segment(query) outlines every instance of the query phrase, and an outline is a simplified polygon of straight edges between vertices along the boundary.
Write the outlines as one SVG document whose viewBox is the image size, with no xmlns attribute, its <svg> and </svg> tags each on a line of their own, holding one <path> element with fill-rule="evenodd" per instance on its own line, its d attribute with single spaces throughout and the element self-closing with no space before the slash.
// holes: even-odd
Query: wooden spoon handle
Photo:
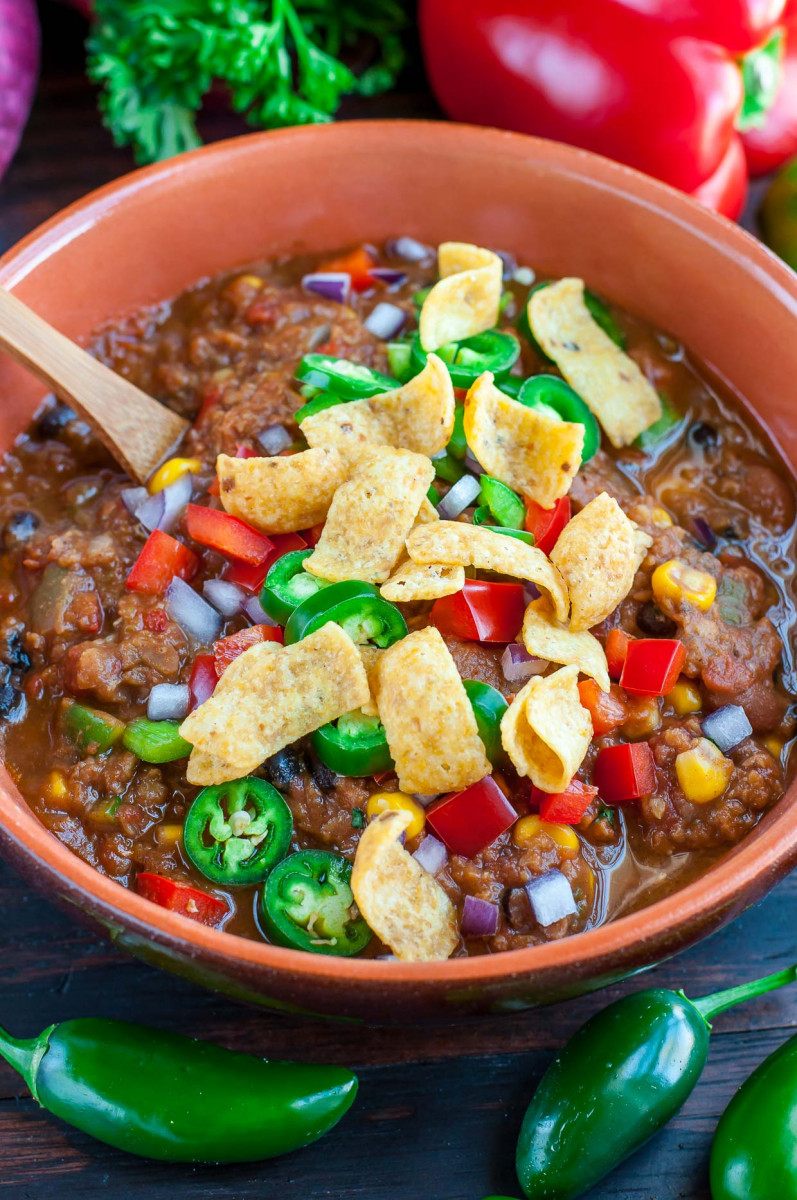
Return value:
<svg viewBox="0 0 797 1200">
<path fill-rule="evenodd" d="M 89 423 L 96 434 L 127 473 L 137 481 L 145 482 L 159 464 L 176 448 L 189 427 L 187 422 L 90 355 L 55 329 L 8 291 L 0 288 L 0 346 L 47 385 Z"/>
</svg>

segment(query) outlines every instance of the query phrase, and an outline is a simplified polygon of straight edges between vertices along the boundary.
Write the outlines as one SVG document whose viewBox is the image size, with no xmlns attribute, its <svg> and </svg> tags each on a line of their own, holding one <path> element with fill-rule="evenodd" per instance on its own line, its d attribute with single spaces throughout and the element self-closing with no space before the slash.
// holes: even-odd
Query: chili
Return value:
<svg viewBox="0 0 797 1200">
<path fill-rule="evenodd" d="M 0 1054 L 21 1074 L 38 1104 L 69 1124 L 118 1149 L 147 1158 L 174 1162 L 218 1163 L 255 1161 L 290 1152 L 316 1140 L 335 1126 L 355 1100 L 358 1078 L 341 1067 L 267 1061 L 172 1033 L 113 1020 L 82 1018 L 51 1026 L 34 1039 L 17 1039 L 0 1029 Z"/>
<path fill-rule="evenodd" d="M 350 884 L 351 864 L 341 857 L 324 850 L 307 850 L 292 854 L 276 866 L 268 876 L 261 900 L 261 918 L 265 932 L 277 944 L 290 948 L 328 955 L 349 956 L 360 953 L 372 938 L 372 932 L 356 908 Z"/>
<path fill-rule="evenodd" d="M 293 817 L 286 801 L 272 785 L 261 779 L 249 777 L 202 789 L 193 802 L 186 817 L 183 832 L 183 845 L 190 860 L 205 877 L 222 886 L 244 886 L 262 882 L 270 871 L 289 851 L 293 829 Z"/>
</svg>

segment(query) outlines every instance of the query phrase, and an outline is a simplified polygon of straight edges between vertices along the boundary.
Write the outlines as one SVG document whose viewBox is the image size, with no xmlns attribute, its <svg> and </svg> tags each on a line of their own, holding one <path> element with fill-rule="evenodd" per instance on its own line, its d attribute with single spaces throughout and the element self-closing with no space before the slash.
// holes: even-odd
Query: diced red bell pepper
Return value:
<svg viewBox="0 0 797 1200">
<path fill-rule="evenodd" d="M 609 631 L 605 644 L 605 650 L 610 677 L 616 681 L 620 679 L 625 661 L 628 645 L 633 640 L 630 635 L 620 629 L 616 628 Z"/>
<path fill-rule="evenodd" d="M 620 680 L 621 687 L 630 695 L 653 696 L 666 696 L 675 686 L 685 661 L 686 653 L 684 644 L 676 639 L 637 639 L 629 642 Z"/>
<path fill-rule="evenodd" d="M 302 533 L 308 547 L 314 547 L 320 539 L 324 526 L 325 522 L 320 522 Z"/>
<path fill-rule="evenodd" d="M 150 534 L 128 576 L 126 583 L 126 589 L 151 594 L 162 594 L 175 576 L 185 580 L 193 578 L 200 565 L 198 556 L 187 546 L 157 528 Z"/>
<path fill-rule="evenodd" d="M 490 845 L 516 821 L 517 813 L 494 780 L 489 775 L 464 791 L 446 796 L 437 801 L 426 810 L 427 821 L 435 833 L 445 844 L 451 852 L 466 857 L 473 857 Z"/>
<path fill-rule="evenodd" d="M 628 715 L 627 709 L 622 699 L 614 690 L 608 693 L 602 691 L 594 679 L 586 679 L 578 684 L 581 705 L 591 714 L 594 736 L 599 737 L 622 725 Z"/>
<path fill-rule="evenodd" d="M 229 911 L 228 906 L 219 899 L 198 889 L 150 872 L 138 874 L 136 881 L 136 889 L 138 894 L 166 909 L 173 911 L 205 925 L 218 926 Z"/>
<path fill-rule="evenodd" d="M 214 660 L 216 673 L 219 679 L 231 662 L 252 646 L 259 643 L 269 641 L 284 644 L 283 630 L 279 626 L 254 625 L 218 641 L 214 643 Z"/>
<path fill-rule="evenodd" d="M 214 655 L 198 655 L 194 661 L 189 680 L 189 707 L 191 711 L 203 704 L 214 692 L 218 679 Z"/>
<path fill-rule="evenodd" d="M 653 753 L 647 742 L 636 742 L 602 748 L 597 757 L 593 771 L 593 780 L 599 791 L 601 798 L 608 804 L 618 804 L 652 794 L 656 787 L 656 771 Z"/>
<path fill-rule="evenodd" d="M 267 573 L 275 561 L 291 551 L 306 549 L 308 544 L 304 536 L 298 533 L 288 533 L 286 534 L 272 534 L 269 538 L 273 548 L 271 553 L 265 561 L 258 565 L 239 562 L 233 562 L 225 569 L 224 576 L 225 580 L 235 583 L 252 593 L 260 593 Z"/>
<path fill-rule="evenodd" d="M 522 626 L 526 604 L 523 585 L 519 584 L 466 579 L 461 591 L 437 600 L 432 607 L 430 618 L 433 625 L 443 634 L 467 640 L 494 643 L 507 643 L 513 641 Z"/>
<path fill-rule="evenodd" d="M 344 272 L 349 274 L 351 278 L 351 287 L 356 292 L 366 291 L 375 286 L 375 282 L 369 272 L 376 264 L 376 260 L 365 247 L 360 247 L 346 254 L 323 262 L 318 268 L 318 272 Z"/>
<path fill-rule="evenodd" d="M 539 804 L 539 814 L 542 820 L 555 823 L 575 825 L 579 823 L 592 802 L 598 794 L 598 788 L 574 779 L 564 792 L 554 794 L 546 793 L 535 787 L 532 791 L 532 803 Z"/>
<path fill-rule="evenodd" d="M 526 510 L 525 529 L 534 536 L 535 546 L 546 554 L 550 554 L 558 538 L 571 516 L 571 504 L 569 496 L 558 499 L 552 508 L 546 509 L 530 498 L 525 498 Z"/>
<path fill-rule="evenodd" d="M 186 510 L 186 527 L 189 534 L 194 540 L 226 556 L 253 565 L 260 565 L 273 553 L 273 543 L 268 538 L 240 519 L 222 511 L 204 506 L 189 504 Z"/>
</svg>

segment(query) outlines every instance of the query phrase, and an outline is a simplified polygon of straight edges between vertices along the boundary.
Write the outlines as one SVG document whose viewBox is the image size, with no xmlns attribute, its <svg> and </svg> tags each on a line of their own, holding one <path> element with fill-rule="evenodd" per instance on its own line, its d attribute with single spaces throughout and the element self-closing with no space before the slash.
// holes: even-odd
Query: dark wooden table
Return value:
<svg viewBox="0 0 797 1200">
<path fill-rule="evenodd" d="M 164 1167 L 119 1154 L 63 1126 L 39 1110 L 11 1070 L 0 1064 L 0 1188 L 19 1200 L 84 1200 L 113 1194 L 114 1200 L 171 1200 L 175 1197 L 235 1200 L 477 1200 L 491 1193 L 518 1194 L 513 1167 L 514 1144 L 525 1101 L 554 1051 L 595 1010 L 624 991 L 650 983 L 681 988 L 696 996 L 780 968 L 797 957 L 793 921 L 797 876 L 781 884 L 763 903 L 706 943 L 633 983 L 553 1008 L 447 1028 L 367 1029 L 276 1016 L 244 1008 L 131 960 L 71 922 L 0 863 L 0 1021 L 22 1036 L 33 1034 L 51 1022 L 82 1015 L 106 1016 L 159 1025 L 257 1054 L 346 1064 L 357 1069 L 362 1083 L 358 1102 L 338 1132 L 313 1148 L 268 1164 L 229 1168 Z M 95 96 L 82 77 L 81 22 L 74 14 L 45 5 L 44 72 L 35 109 L 20 152 L 0 189 L 0 248 L 5 248 L 65 204 L 131 168 L 129 153 L 114 149 L 96 117 Z M 718 1019 L 710 1060 L 702 1083 L 671 1126 L 591 1194 L 591 1200 L 708 1200 L 707 1161 L 712 1131 L 731 1094 L 756 1065 L 792 1032 L 797 1022 L 795 991 L 786 989 Z M 400 94 L 374 102 L 363 114 L 433 116 L 437 111 L 421 80 L 410 75 Z M 240 131 L 231 119 L 215 115 L 202 129 L 209 139 Z"/>
</svg>

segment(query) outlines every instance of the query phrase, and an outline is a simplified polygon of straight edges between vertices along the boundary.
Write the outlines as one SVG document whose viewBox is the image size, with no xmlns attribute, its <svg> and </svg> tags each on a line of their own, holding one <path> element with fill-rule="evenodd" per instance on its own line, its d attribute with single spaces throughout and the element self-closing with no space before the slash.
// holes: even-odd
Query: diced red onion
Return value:
<svg viewBox="0 0 797 1200">
<path fill-rule="evenodd" d="M 517 259 L 512 253 L 499 250 L 493 251 L 501 258 L 503 265 L 503 280 L 512 279 L 517 269 Z"/>
<path fill-rule="evenodd" d="M 257 434 L 257 440 L 268 456 L 276 456 L 292 445 L 293 438 L 290 432 L 281 424 L 273 424 Z"/>
<path fill-rule="evenodd" d="M 386 302 L 380 302 L 375 307 L 364 322 L 365 327 L 376 336 L 386 341 L 396 336 L 403 327 L 407 319 L 407 313 L 399 306 Z"/>
<path fill-rule="evenodd" d="M 246 594 L 243 588 L 236 584 L 222 579 L 209 579 L 203 583 L 203 595 L 224 617 L 228 618 L 234 616 L 241 610 Z"/>
<path fill-rule="evenodd" d="M 182 579 L 175 577 L 171 582 L 165 594 L 165 605 L 168 614 L 183 630 L 197 642 L 207 646 L 220 636 L 222 625 L 222 618 L 215 608 L 206 601 Z"/>
<path fill-rule="evenodd" d="M 536 275 L 533 269 L 527 266 L 522 265 L 517 267 L 514 273 L 513 280 L 523 286 L 530 286 L 535 282 Z"/>
<path fill-rule="evenodd" d="M 462 937 L 493 937 L 497 931 L 498 921 L 498 907 L 496 903 L 484 900 L 467 894 L 465 898 L 461 926 Z"/>
<path fill-rule="evenodd" d="M 409 262 L 418 263 L 430 262 L 434 257 L 434 249 L 409 236 L 401 236 L 387 241 L 386 250 L 389 256 L 399 258 Z"/>
<path fill-rule="evenodd" d="M 182 720 L 188 713 L 190 701 L 189 685 L 185 684 L 179 684 L 162 683 L 154 686 L 150 692 L 147 703 L 147 718 L 153 721 L 170 720 Z"/>
<path fill-rule="evenodd" d="M 717 538 L 707 521 L 703 517 L 693 517 L 691 522 L 694 534 L 697 539 L 707 550 L 712 551 L 716 546 L 717 542 Z"/>
<path fill-rule="evenodd" d="M 274 626 L 278 623 L 267 614 L 260 604 L 259 595 L 253 594 L 246 597 L 243 601 L 242 606 L 242 610 L 251 621 L 255 624 Z"/>
<path fill-rule="evenodd" d="M 480 482 L 472 475 L 466 474 L 461 477 L 449 490 L 437 506 L 439 515 L 443 519 L 452 520 L 457 517 L 476 500 L 481 488 Z"/>
<path fill-rule="evenodd" d="M 577 913 L 577 908 L 570 883 L 561 871 L 554 869 L 529 880 L 525 887 L 533 915 L 540 925 L 548 926 L 566 917 Z"/>
<path fill-rule="evenodd" d="M 502 670 L 507 681 L 513 683 L 524 682 L 533 676 L 542 674 L 548 666 L 548 661 L 531 655 L 520 643 L 510 643 L 506 648 L 501 659 Z"/>
<path fill-rule="evenodd" d="M 331 325 L 327 324 L 322 324 L 315 328 L 308 337 L 307 346 L 307 351 L 312 351 L 329 339 L 331 332 Z"/>
<path fill-rule="evenodd" d="M 151 532 L 161 527 L 165 512 L 165 498 L 162 491 L 147 497 L 135 510 L 134 514 L 136 518 L 144 528 Z"/>
<path fill-rule="evenodd" d="M 413 798 L 425 808 L 435 800 L 438 798 L 441 793 L 425 794 L 416 794 L 413 794 Z"/>
<path fill-rule="evenodd" d="M 444 844 L 432 835 L 427 834 L 418 849 L 414 852 L 413 856 L 420 866 L 431 875 L 436 875 L 446 864 L 448 860 L 448 853 Z"/>
<path fill-rule="evenodd" d="M 120 497 L 123 503 L 131 515 L 135 515 L 136 509 L 142 505 L 148 497 L 147 487 L 141 486 L 122 489 L 120 493 Z"/>
<path fill-rule="evenodd" d="M 135 516 L 143 526 L 151 532 L 156 529 L 169 532 L 190 501 L 193 489 L 193 478 L 191 472 L 185 472 L 171 484 L 145 499 L 135 510 Z"/>
<path fill-rule="evenodd" d="M 541 593 L 535 584 L 527 582 L 524 587 L 524 597 L 526 605 L 540 598 Z"/>
<path fill-rule="evenodd" d="M 468 447 L 464 460 L 464 465 L 468 471 L 478 476 L 484 473 L 484 469 L 481 464 Z"/>
<path fill-rule="evenodd" d="M 301 282 L 304 288 L 334 302 L 341 304 L 348 303 L 350 293 L 351 277 L 349 273 L 343 272 L 316 272 L 303 276 Z"/>
<path fill-rule="evenodd" d="M 399 287 L 406 281 L 407 277 L 406 272 L 392 268 L 382 268 L 378 267 L 369 269 L 368 274 L 377 281 L 382 283 L 391 289 Z"/>
<path fill-rule="evenodd" d="M 727 704 L 717 709 L 700 721 L 703 734 L 715 744 L 724 755 L 752 734 L 752 727 L 743 708 L 738 705 Z"/>
</svg>

